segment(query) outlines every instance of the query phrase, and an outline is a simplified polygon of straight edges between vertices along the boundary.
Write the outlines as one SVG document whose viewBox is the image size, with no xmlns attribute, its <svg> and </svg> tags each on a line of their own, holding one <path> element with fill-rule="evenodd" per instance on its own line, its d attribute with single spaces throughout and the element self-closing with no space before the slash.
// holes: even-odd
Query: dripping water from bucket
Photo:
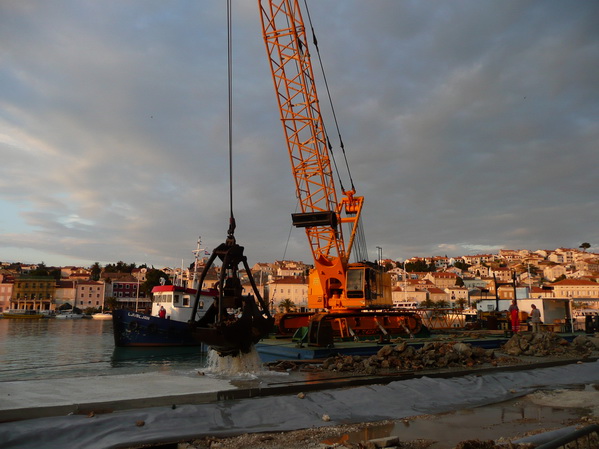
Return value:
<svg viewBox="0 0 599 449">
<path fill-rule="evenodd" d="M 240 353 L 236 356 L 221 356 L 215 351 L 210 349 L 207 360 L 207 372 L 213 375 L 231 377 L 254 377 L 265 372 L 259 354 L 253 344 L 248 353 Z"/>
</svg>

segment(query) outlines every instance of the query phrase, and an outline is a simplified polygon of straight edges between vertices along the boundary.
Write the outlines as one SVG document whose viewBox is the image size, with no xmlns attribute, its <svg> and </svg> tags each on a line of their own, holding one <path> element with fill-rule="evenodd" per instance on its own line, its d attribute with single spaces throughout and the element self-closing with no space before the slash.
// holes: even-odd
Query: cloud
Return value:
<svg viewBox="0 0 599 449">
<path fill-rule="evenodd" d="M 579 245 L 583 240 L 599 246 L 597 184 L 599 125 L 599 5 L 589 1 L 572 8 L 561 2 L 411 2 L 346 0 L 308 3 L 355 186 L 366 198 L 364 221 L 371 258 L 379 245 L 387 257 L 402 259 L 418 255 L 457 255 L 480 248 L 547 248 Z M 225 6 L 215 0 L 198 3 L 138 1 L 93 3 L 64 0 L 58 3 L 4 2 L 0 7 L 0 199 L 4 217 L 0 218 L 0 259 L 19 260 L 23 254 L 45 254 L 45 263 L 66 263 L 70 260 L 178 265 L 183 256 L 190 261 L 199 234 L 207 248 L 216 246 L 225 239 L 229 216 L 229 137 Z M 311 261 L 303 230 L 290 230 L 290 214 L 295 211 L 296 197 L 255 4 L 237 0 L 233 5 L 233 196 L 238 238 L 251 262 L 293 258 Z M 339 166 L 344 167 L 321 76 L 317 75 L 321 103 Z M 348 175 L 342 171 L 344 187 L 349 185 Z"/>
</svg>

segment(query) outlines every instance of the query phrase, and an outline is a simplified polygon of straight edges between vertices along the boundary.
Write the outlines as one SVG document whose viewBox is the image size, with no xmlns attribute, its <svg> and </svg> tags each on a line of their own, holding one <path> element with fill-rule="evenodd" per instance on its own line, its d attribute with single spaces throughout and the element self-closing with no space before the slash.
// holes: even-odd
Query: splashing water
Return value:
<svg viewBox="0 0 599 449">
<path fill-rule="evenodd" d="M 208 355 L 208 370 L 211 374 L 229 376 L 233 376 L 254 377 L 258 374 L 264 373 L 261 359 L 254 345 L 252 345 L 250 351 L 245 354 L 241 353 L 237 356 L 227 356 L 223 357 L 219 356 L 217 352 L 211 349 Z"/>
</svg>

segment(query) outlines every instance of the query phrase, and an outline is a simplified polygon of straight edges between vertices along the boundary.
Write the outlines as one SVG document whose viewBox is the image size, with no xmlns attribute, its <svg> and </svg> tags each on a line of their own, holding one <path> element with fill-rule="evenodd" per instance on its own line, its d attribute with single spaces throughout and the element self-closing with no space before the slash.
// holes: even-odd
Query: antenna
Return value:
<svg viewBox="0 0 599 449">
<path fill-rule="evenodd" d="M 191 252 L 194 254 L 194 260 L 193 275 L 191 288 L 199 290 L 202 286 L 196 286 L 198 280 L 197 279 L 197 274 L 200 256 L 204 250 L 201 246 L 201 236 L 199 236 L 197 241 L 197 245 L 196 249 Z"/>
</svg>

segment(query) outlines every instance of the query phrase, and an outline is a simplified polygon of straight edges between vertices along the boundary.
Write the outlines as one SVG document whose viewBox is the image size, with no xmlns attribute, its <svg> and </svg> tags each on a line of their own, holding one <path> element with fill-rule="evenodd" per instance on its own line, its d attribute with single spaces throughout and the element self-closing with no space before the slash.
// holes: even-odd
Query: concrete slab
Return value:
<svg viewBox="0 0 599 449">
<path fill-rule="evenodd" d="M 82 413 L 93 411 L 97 413 L 128 409 L 168 405 L 175 403 L 203 403 L 217 401 L 219 392 L 238 389 L 231 381 L 205 376 L 188 376 L 156 373 L 141 374 L 24 381 L 0 382 L 0 422 Z"/>
<path fill-rule="evenodd" d="M 432 369 L 414 372 L 399 372 L 375 375 L 361 375 L 330 372 L 291 372 L 286 375 L 264 372 L 253 378 L 225 378 L 197 372 L 181 373 L 155 373 L 72 378 L 20 381 L 0 382 L 0 422 L 15 421 L 75 414 L 101 413 L 185 404 L 217 403 L 228 400 L 292 394 L 302 391 L 315 391 L 380 384 L 423 377 L 438 378 L 447 378 L 486 373 L 527 370 L 576 363 L 576 359 L 561 358 L 554 360 L 536 360 L 512 366 L 441 369 Z"/>
</svg>

